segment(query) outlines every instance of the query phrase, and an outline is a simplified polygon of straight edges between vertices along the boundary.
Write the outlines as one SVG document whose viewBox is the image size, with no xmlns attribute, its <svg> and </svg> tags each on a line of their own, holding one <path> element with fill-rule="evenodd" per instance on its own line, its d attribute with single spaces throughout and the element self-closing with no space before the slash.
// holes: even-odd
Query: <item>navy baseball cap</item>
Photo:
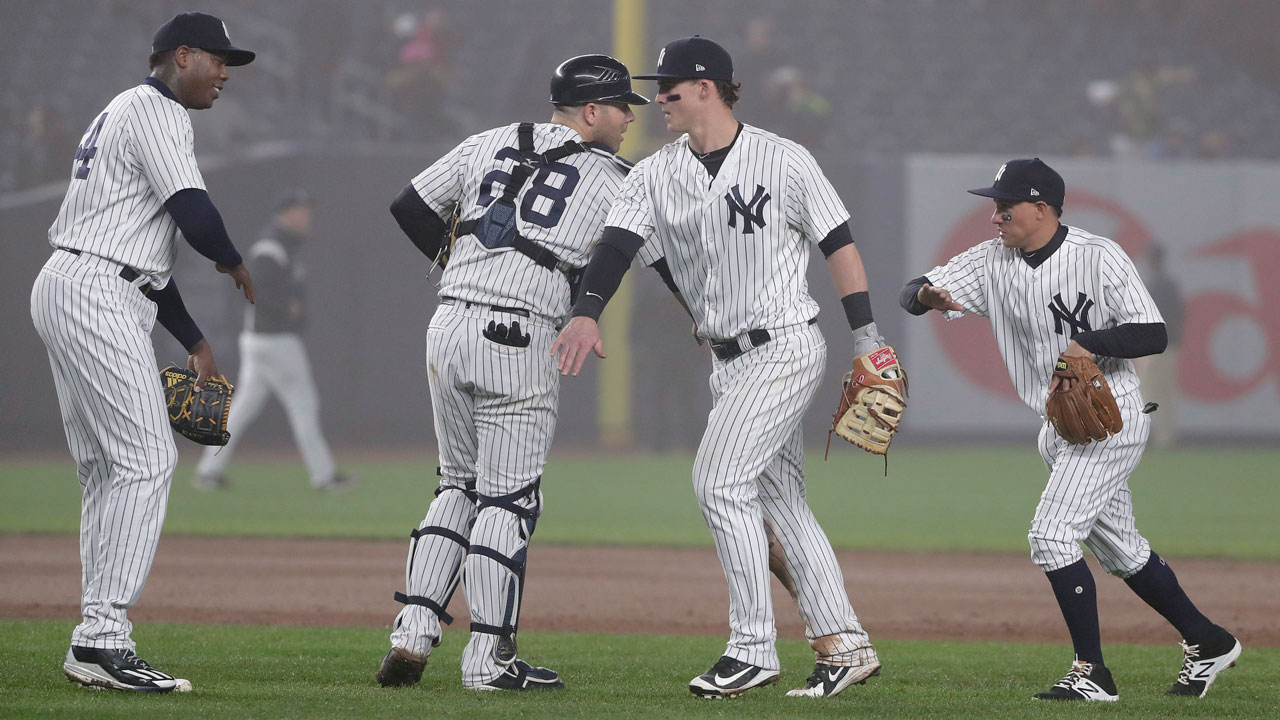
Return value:
<svg viewBox="0 0 1280 720">
<path fill-rule="evenodd" d="M 1014 159 L 1007 162 L 998 171 L 991 187 L 974 189 L 967 191 L 972 194 L 1001 200 L 1011 200 L 1031 202 L 1043 202 L 1054 207 L 1062 207 L 1065 196 L 1065 185 L 1062 177 L 1038 157 L 1029 159 Z"/>
<path fill-rule="evenodd" d="M 154 54 L 173 50 L 181 46 L 200 49 L 225 56 L 227 66 L 235 66 L 246 65 L 255 59 L 257 53 L 235 47 L 231 43 L 225 23 L 217 17 L 199 12 L 188 12 L 177 15 L 158 29 L 154 35 L 151 53 Z"/>
<path fill-rule="evenodd" d="M 733 67 L 730 55 L 723 47 L 711 40 L 698 35 L 673 41 L 667 44 L 660 53 L 656 72 L 652 74 L 634 75 L 636 79 L 664 80 L 669 79 L 706 79 L 729 82 L 733 82 Z"/>
</svg>

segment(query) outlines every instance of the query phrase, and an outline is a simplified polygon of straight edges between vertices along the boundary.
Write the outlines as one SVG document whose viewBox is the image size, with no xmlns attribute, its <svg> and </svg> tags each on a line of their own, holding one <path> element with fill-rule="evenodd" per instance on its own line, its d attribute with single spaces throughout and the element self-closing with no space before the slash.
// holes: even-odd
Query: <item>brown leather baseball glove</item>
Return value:
<svg viewBox="0 0 1280 720">
<path fill-rule="evenodd" d="M 852 370 L 844 377 L 839 405 L 833 417 L 833 426 L 829 432 L 827 448 L 829 454 L 830 438 L 832 433 L 869 452 L 887 457 L 887 452 L 893 436 L 899 428 L 908 393 L 908 381 L 894 348 L 885 346 L 855 358 Z"/>
<path fill-rule="evenodd" d="M 230 436 L 227 425 L 233 388 L 224 378 L 207 378 L 202 390 L 197 391 L 194 384 L 198 377 L 196 372 L 170 365 L 160 372 L 170 423 L 175 431 L 193 441 L 205 445 L 227 445 Z"/>
<path fill-rule="evenodd" d="M 1055 365 L 1054 376 L 1072 379 L 1071 387 L 1066 390 L 1059 388 L 1049 394 L 1045 413 L 1060 436 L 1071 444 L 1087 445 L 1092 441 L 1101 441 L 1121 431 L 1123 424 L 1119 409 L 1103 374 L 1089 356 L 1080 357 L 1060 355 Z"/>
</svg>

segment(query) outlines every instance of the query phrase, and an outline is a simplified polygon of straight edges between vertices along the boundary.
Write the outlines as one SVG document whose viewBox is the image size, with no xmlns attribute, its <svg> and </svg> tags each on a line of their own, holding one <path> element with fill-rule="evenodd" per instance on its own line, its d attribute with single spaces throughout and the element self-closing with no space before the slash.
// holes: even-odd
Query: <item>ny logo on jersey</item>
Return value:
<svg viewBox="0 0 1280 720">
<path fill-rule="evenodd" d="M 755 192 L 750 201 L 744 201 L 739 186 L 735 185 L 724 197 L 728 205 L 730 213 L 728 225 L 732 228 L 737 228 L 737 216 L 742 215 L 744 226 L 743 230 L 744 234 L 753 234 L 756 227 L 765 227 L 764 212 L 771 197 L 762 186 L 758 185 Z"/>
<path fill-rule="evenodd" d="M 1089 311 L 1094 304 L 1083 292 L 1078 292 L 1075 307 L 1069 310 L 1062 299 L 1060 294 L 1054 294 L 1052 303 L 1048 307 L 1054 318 L 1055 332 L 1060 335 L 1064 334 L 1063 326 L 1065 322 L 1070 325 L 1070 332 L 1067 336 L 1072 337 L 1079 332 L 1092 330 L 1088 315 Z"/>
</svg>

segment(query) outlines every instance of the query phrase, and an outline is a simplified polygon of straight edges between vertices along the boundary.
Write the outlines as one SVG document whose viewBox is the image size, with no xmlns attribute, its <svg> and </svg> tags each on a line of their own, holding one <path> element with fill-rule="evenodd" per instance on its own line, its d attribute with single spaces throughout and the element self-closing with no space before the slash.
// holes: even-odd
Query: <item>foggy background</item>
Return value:
<svg viewBox="0 0 1280 720">
<path fill-rule="evenodd" d="M 423 257 L 400 232 L 386 207 L 412 177 L 468 135 L 506 123 L 549 119 L 548 82 L 555 65 L 574 54 L 614 51 L 614 3 L 597 1 L 242 0 L 198 3 L 163 0 L 45 0 L 0 3 L 0 231 L 4 240 L 0 452 L 57 452 L 66 444 L 44 347 L 30 323 L 30 285 L 51 251 L 46 238 L 71 174 L 72 157 L 85 127 L 114 95 L 145 78 L 151 34 L 176 12 L 197 9 L 223 17 L 234 44 L 259 53 L 253 65 L 230 69 L 230 81 L 213 109 L 191 112 L 200 167 L 235 243 L 246 251 L 286 188 L 304 187 L 316 201 L 312 241 L 306 248 L 310 325 L 305 337 L 323 400 L 324 427 L 338 457 L 368 449 L 433 446 L 423 358 L 424 331 L 438 300 Z M 1029 0 L 647 0 L 641 58 L 627 58 L 633 73 L 651 72 L 659 49 L 669 40 L 699 32 L 730 51 L 743 90 L 737 117 L 806 144 L 834 183 L 852 214 L 853 233 L 869 271 L 873 306 L 881 333 L 901 350 L 909 374 L 928 345 L 907 342 L 911 319 L 896 306 L 899 287 L 935 264 L 909 261 L 907 226 L 935 209 L 909 201 L 908 166 L 917 158 L 980 157 L 974 173 L 947 185 L 963 201 L 965 188 L 986 185 L 1003 159 L 1036 155 L 1099 176 L 1132 167 L 1158 178 L 1165 166 L 1192 180 L 1226 177 L 1217 194 L 1248 196 L 1265 208 L 1280 204 L 1280 59 L 1280 4 L 1263 0 L 1033 2 Z M 709 406 L 709 352 L 691 342 L 688 321 L 653 272 L 636 269 L 629 387 L 631 436 L 609 436 L 624 446 L 661 451 L 694 449 Z M 220 368 L 235 381 L 243 302 L 228 278 L 183 244 L 177 273 L 187 305 L 212 345 Z M 827 379 L 805 421 L 809 444 L 821 443 L 853 345 L 825 264 L 816 249 L 810 261 L 810 282 L 830 348 Z M 1031 412 L 1016 409 L 1018 424 L 987 433 L 978 421 L 924 424 L 912 434 L 912 412 L 924 412 L 945 393 L 925 372 L 912 376 L 913 398 L 901 444 L 955 438 L 1029 438 L 1039 428 Z M 582 376 L 563 380 L 556 449 L 600 446 L 598 415 L 600 361 L 592 358 Z M 1280 434 L 1275 418 L 1280 336 L 1246 323 L 1232 330 L 1262 370 L 1247 391 L 1264 405 L 1243 440 L 1273 442 Z M 1156 218 L 1187 212 L 1209 220 L 1230 206 L 1146 192 L 1139 214 Z M 667 139 L 656 109 L 642 107 L 621 154 L 637 161 Z M 273 403 L 241 447 L 293 451 L 283 412 Z M 159 365 L 185 362 L 185 352 L 157 325 L 156 348 Z M 1195 271 L 1195 238 L 1187 237 L 1179 267 Z M 1233 184 L 1244 172 L 1262 179 L 1243 188 Z M 1070 224 L 1074 175 L 1065 172 Z M 637 80 L 636 90 L 652 98 L 655 83 Z M 1119 197 L 1142 188 L 1111 184 Z M 967 245 L 990 238 L 979 229 Z"/>
</svg>

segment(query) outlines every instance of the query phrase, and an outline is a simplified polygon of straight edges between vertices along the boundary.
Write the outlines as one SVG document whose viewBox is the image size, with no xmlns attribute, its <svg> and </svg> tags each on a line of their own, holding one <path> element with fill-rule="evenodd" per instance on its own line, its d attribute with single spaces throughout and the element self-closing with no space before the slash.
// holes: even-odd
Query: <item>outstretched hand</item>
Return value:
<svg viewBox="0 0 1280 720">
<path fill-rule="evenodd" d="M 589 317 L 578 316 L 571 319 L 553 343 L 549 354 L 558 357 L 557 362 L 558 368 L 562 375 L 570 374 L 577 376 L 589 353 L 594 352 L 596 356 L 602 359 L 607 357 L 605 353 L 597 322 Z"/>
<path fill-rule="evenodd" d="M 923 304 L 931 308 L 943 311 L 964 311 L 963 306 L 953 300 L 952 295 L 948 290 L 931 285 L 925 283 L 917 293 L 917 299 Z"/>
<path fill-rule="evenodd" d="M 230 275 L 235 282 L 237 289 L 242 289 L 245 297 L 252 305 L 255 301 L 255 297 L 252 280 L 249 272 L 246 266 L 242 263 L 234 267 L 228 267 L 220 263 L 215 266 L 218 272 Z"/>
</svg>

